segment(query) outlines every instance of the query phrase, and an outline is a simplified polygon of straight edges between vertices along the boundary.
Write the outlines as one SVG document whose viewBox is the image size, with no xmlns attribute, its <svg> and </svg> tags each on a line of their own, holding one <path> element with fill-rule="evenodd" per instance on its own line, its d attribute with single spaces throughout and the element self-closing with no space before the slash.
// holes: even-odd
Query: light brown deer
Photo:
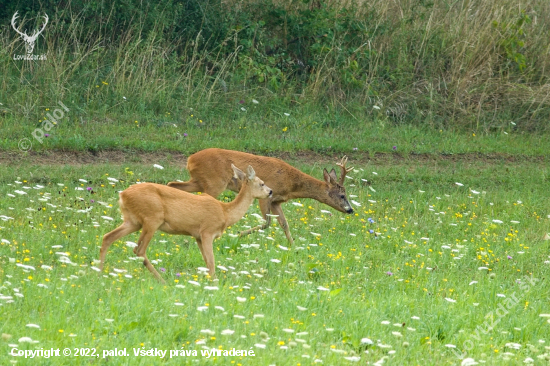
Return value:
<svg viewBox="0 0 550 366">
<path fill-rule="evenodd" d="M 328 205 L 341 212 L 352 214 L 353 210 L 347 199 L 344 183 L 345 176 L 352 168 L 346 168 L 347 157 L 343 157 L 339 164 L 341 172 L 339 181 L 333 168 L 330 173 L 325 168 L 323 172 L 324 182 L 306 174 L 277 158 L 259 156 L 243 152 L 213 148 L 209 148 L 195 153 L 188 158 L 187 165 L 191 178 L 188 182 L 170 182 L 168 186 L 189 192 L 204 192 L 214 197 L 218 197 L 223 191 L 227 189 L 237 192 L 239 188 L 238 182 L 232 178 L 232 173 L 228 168 L 231 163 L 240 168 L 249 164 L 255 166 L 258 175 L 274 190 L 271 198 L 259 199 L 260 209 L 265 220 L 264 224 L 242 232 L 241 235 L 246 235 L 254 231 L 268 227 L 271 219 L 270 213 L 277 215 L 277 219 L 289 242 L 293 243 L 287 221 L 281 208 L 281 204 L 291 199 L 304 198 L 311 198 Z"/>
<path fill-rule="evenodd" d="M 129 234 L 142 229 L 137 245 L 134 249 L 134 253 L 139 257 L 143 257 L 145 266 L 156 278 L 163 282 L 162 278 L 147 258 L 146 251 L 150 241 L 157 230 L 172 234 L 193 236 L 196 240 L 211 277 L 215 276 L 215 267 L 213 249 L 213 240 L 221 236 L 226 228 L 234 224 L 243 217 L 254 199 L 267 199 L 272 193 L 271 189 L 266 186 L 262 180 L 256 177 L 254 169 L 248 164 L 247 175 L 230 163 L 232 169 L 234 181 L 241 186 L 239 193 L 233 201 L 228 203 L 221 202 L 208 195 L 197 195 L 173 189 L 163 185 L 151 183 L 135 184 L 120 193 L 119 205 L 123 216 L 124 223 L 114 230 L 104 235 L 100 255 L 100 267 L 102 271 L 105 261 L 106 253 L 113 242 Z"/>
</svg>

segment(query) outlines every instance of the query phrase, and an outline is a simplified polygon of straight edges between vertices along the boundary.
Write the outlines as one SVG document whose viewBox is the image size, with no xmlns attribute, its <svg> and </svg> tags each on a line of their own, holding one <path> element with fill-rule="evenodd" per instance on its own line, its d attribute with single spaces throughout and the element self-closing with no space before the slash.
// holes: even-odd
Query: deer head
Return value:
<svg viewBox="0 0 550 366">
<path fill-rule="evenodd" d="M 256 176 L 256 174 L 252 166 L 248 165 L 247 174 L 246 174 L 238 168 L 235 165 L 231 164 L 234 174 L 233 179 L 239 181 L 242 188 L 243 184 L 252 184 L 251 192 L 254 197 L 262 199 L 272 196 L 272 190 L 264 184 L 264 182 Z"/>
<path fill-rule="evenodd" d="M 349 168 L 346 168 L 347 156 L 344 156 L 339 164 L 337 163 L 341 170 L 340 179 L 337 178 L 335 170 L 333 168 L 329 173 L 325 168 L 323 172 L 325 182 L 328 184 L 328 191 L 327 193 L 330 199 L 330 202 L 325 202 L 336 210 L 350 214 L 354 212 L 353 209 L 347 199 L 346 192 L 344 186 L 344 181 L 347 173 L 353 169 L 353 167 Z"/>
<path fill-rule="evenodd" d="M 46 13 L 44 16 L 45 22 L 40 30 L 36 31 L 30 36 L 18 30 L 15 24 L 17 17 L 18 12 L 16 12 L 13 16 L 11 22 L 12 26 L 17 33 L 21 36 L 25 43 L 26 53 L 30 55 L 33 51 L 36 39 L 42 32 L 45 28 L 47 24 L 49 19 Z"/>
</svg>

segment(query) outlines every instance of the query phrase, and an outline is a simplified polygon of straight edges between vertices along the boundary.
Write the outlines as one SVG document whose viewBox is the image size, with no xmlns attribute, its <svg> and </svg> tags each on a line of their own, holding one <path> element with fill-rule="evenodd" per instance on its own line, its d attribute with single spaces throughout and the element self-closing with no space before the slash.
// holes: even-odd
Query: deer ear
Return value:
<svg viewBox="0 0 550 366">
<path fill-rule="evenodd" d="M 244 172 L 243 172 L 233 164 L 231 164 L 232 170 L 233 168 L 234 175 L 233 177 L 238 180 L 241 181 L 243 180 L 245 176 Z"/>
<path fill-rule="evenodd" d="M 333 175 L 335 176 L 334 168 L 330 174 L 325 168 L 323 171 L 324 179 L 326 183 L 330 185 L 334 185 L 336 184 L 336 180 L 333 176 Z"/>
<path fill-rule="evenodd" d="M 327 184 L 331 184 L 331 178 L 328 172 L 325 167 L 325 169 L 323 169 L 323 176 L 324 180 Z"/>
<path fill-rule="evenodd" d="M 249 180 L 253 180 L 255 178 L 256 174 L 253 168 L 249 165 L 247 169 L 248 174 L 248 178 Z"/>
<path fill-rule="evenodd" d="M 330 173 L 329 172 L 330 177 L 335 181 L 333 182 L 337 182 L 338 180 L 335 169 L 332 169 Z"/>
</svg>

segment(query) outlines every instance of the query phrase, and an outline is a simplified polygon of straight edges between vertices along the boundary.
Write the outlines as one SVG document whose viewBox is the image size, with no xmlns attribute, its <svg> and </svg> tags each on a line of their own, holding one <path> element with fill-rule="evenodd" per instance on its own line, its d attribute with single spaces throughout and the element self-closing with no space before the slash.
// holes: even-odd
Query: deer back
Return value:
<svg viewBox="0 0 550 366">
<path fill-rule="evenodd" d="M 188 159 L 187 167 L 193 179 L 202 183 L 206 181 L 209 186 L 218 186 L 222 185 L 236 192 L 240 190 L 240 186 L 233 178 L 233 172 L 230 165 L 233 164 L 241 170 L 245 169 L 249 165 L 253 166 L 257 176 L 263 180 L 265 184 L 272 189 L 274 195 L 281 195 L 285 196 L 290 193 L 296 191 L 301 183 L 301 179 L 305 174 L 280 159 L 255 155 L 237 151 L 210 148 L 198 152 L 192 155 Z"/>
<path fill-rule="evenodd" d="M 208 195 L 196 195 L 158 184 L 150 183 L 135 184 L 120 193 L 120 208 L 125 220 L 129 220 L 143 226 L 147 221 L 166 222 L 173 228 L 175 232 L 188 233 L 194 236 L 200 231 L 210 226 L 223 227 L 225 223 L 224 211 L 220 202 Z"/>
</svg>

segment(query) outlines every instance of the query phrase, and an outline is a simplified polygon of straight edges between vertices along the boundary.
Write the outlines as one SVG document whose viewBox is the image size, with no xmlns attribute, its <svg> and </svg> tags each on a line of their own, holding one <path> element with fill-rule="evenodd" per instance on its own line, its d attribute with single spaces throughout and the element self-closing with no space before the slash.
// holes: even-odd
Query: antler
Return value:
<svg viewBox="0 0 550 366">
<path fill-rule="evenodd" d="M 36 39 L 36 38 L 45 28 L 48 22 L 49 18 L 47 14 L 44 15 L 45 22 L 40 30 L 34 33 L 33 36 L 31 36 L 32 39 Z"/>
<path fill-rule="evenodd" d="M 26 33 L 23 33 L 18 30 L 15 25 L 15 20 L 16 22 L 18 12 L 16 11 L 12 18 L 11 22 L 12 26 L 16 32 L 20 34 L 21 36 L 26 37 L 27 37 Z"/>
<path fill-rule="evenodd" d="M 342 162 L 335 164 L 339 166 L 340 166 L 341 174 L 339 183 L 342 185 L 344 184 L 344 180 L 346 176 L 349 171 L 353 170 L 353 167 L 349 168 L 346 168 L 346 164 L 348 159 L 347 156 L 344 156 L 341 161 Z"/>
<path fill-rule="evenodd" d="M 34 32 L 32 36 L 28 36 L 27 34 L 20 31 L 16 28 L 15 22 L 18 17 L 18 12 L 16 11 L 12 18 L 11 23 L 15 31 L 25 38 L 25 40 L 34 41 L 37 37 L 45 28 L 49 20 L 49 18 L 46 13 L 44 16 L 45 22 L 40 30 Z"/>
</svg>

